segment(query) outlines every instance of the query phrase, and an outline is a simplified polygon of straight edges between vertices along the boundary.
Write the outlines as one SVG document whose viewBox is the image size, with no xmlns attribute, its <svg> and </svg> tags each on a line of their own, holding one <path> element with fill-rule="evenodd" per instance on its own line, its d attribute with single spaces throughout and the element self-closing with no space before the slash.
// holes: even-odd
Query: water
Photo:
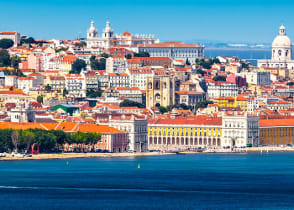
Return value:
<svg viewBox="0 0 294 210">
<path fill-rule="evenodd" d="M 288 152 L 277 152 L 265 154 L 256 153 L 246 154 L 204 154 L 186 155 L 156 156 L 133 158 L 105 158 L 23 161 L 0 162 L 0 209 L 7 209 L 146 209 L 233 209 L 237 208 L 272 209 L 294 209 L 294 153 Z"/>
<path fill-rule="evenodd" d="M 231 49 L 232 50 L 226 49 L 205 49 L 205 57 L 209 58 L 213 58 L 219 56 L 228 56 L 237 57 L 251 63 L 251 64 L 256 65 L 257 65 L 257 59 L 271 59 L 271 50 L 269 49 L 235 49 L 237 50 Z"/>
</svg>

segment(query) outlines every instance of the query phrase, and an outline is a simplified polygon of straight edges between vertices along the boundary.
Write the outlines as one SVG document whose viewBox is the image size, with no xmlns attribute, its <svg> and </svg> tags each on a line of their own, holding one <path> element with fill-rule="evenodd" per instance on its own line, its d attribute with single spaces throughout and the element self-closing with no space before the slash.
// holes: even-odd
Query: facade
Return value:
<svg viewBox="0 0 294 210">
<path fill-rule="evenodd" d="M 222 129 L 223 133 L 222 140 L 222 146 L 227 147 L 229 146 L 230 148 L 237 147 L 258 146 L 259 134 L 259 116 L 253 115 L 247 115 L 247 113 L 243 114 L 235 112 L 235 113 L 231 114 L 227 113 L 222 115 Z"/>
<path fill-rule="evenodd" d="M 50 86 L 52 90 L 62 91 L 66 87 L 65 78 L 64 76 L 49 76 L 49 83 L 48 83 Z"/>
<path fill-rule="evenodd" d="M 68 95 L 72 97 L 85 97 L 86 95 L 86 87 L 85 80 L 81 75 L 77 74 L 69 74 L 65 75 L 65 85 L 68 92 Z"/>
<path fill-rule="evenodd" d="M 263 71 L 265 72 L 257 71 L 250 71 L 252 72 L 247 72 L 245 73 L 246 77 L 246 82 L 249 84 L 261 86 L 270 86 L 271 82 L 270 77 L 270 72 Z"/>
<path fill-rule="evenodd" d="M 20 43 L 21 38 L 20 37 L 20 33 L 16 32 L 1 32 L 0 35 L 0 39 L 9 39 L 13 41 L 14 43 L 14 47 L 17 47 Z"/>
<path fill-rule="evenodd" d="M 102 36 L 98 36 L 98 32 L 94 25 L 94 21 L 91 21 L 91 25 L 88 31 L 87 32 L 87 46 L 88 48 L 95 47 L 101 47 L 107 49 L 108 49 L 116 47 L 120 48 L 125 46 L 129 47 L 130 46 L 135 46 L 139 44 L 152 44 L 160 41 L 154 38 L 154 36 L 149 35 L 132 35 L 128 32 L 127 31 L 125 32 L 121 35 L 114 35 L 113 31 L 110 26 L 110 23 L 107 21 L 105 29 L 103 31 Z"/>
<path fill-rule="evenodd" d="M 109 78 L 109 87 L 129 87 L 129 75 L 125 73 L 110 73 L 108 74 Z"/>
<path fill-rule="evenodd" d="M 176 97 L 176 104 L 185 104 L 189 106 L 194 106 L 201 101 L 205 100 L 206 96 L 205 93 L 201 92 L 191 91 L 175 91 Z"/>
<path fill-rule="evenodd" d="M 279 34 L 274 40 L 272 44 L 272 59 L 266 60 L 258 60 L 258 67 L 264 67 L 279 68 L 294 69 L 294 60 L 292 60 L 292 45 L 291 41 L 287 35 L 286 37 L 286 33 L 285 28 L 282 24 L 279 31 Z"/>
<path fill-rule="evenodd" d="M 212 117 L 201 116 L 197 117 L 180 117 L 164 119 L 148 119 L 148 150 L 175 151 L 180 151 L 192 149 L 196 149 L 199 147 L 221 147 L 222 125 L 222 119 L 219 117 Z"/>
<path fill-rule="evenodd" d="M 280 145 L 293 144 L 294 142 L 294 119 L 261 119 L 260 122 L 260 138 L 259 143 L 262 145 L 268 145 L 275 146 Z"/>
<path fill-rule="evenodd" d="M 126 73 L 128 68 L 127 67 L 127 61 L 125 57 L 110 57 L 106 59 L 106 72 L 109 73 Z"/>
<path fill-rule="evenodd" d="M 147 152 L 148 147 L 147 138 L 147 119 L 144 117 L 137 116 L 132 114 L 128 114 L 128 115 L 109 116 L 109 120 L 108 125 L 115 128 L 119 130 L 126 131 L 128 134 L 128 151 L 141 152 Z"/>
<path fill-rule="evenodd" d="M 153 75 L 155 76 L 149 77 L 147 79 L 146 100 L 146 108 L 157 106 L 157 107 L 162 106 L 174 105 L 175 103 L 175 80 L 173 76 L 165 75 Z"/>
<path fill-rule="evenodd" d="M 149 68 L 136 68 L 132 69 L 129 69 L 130 81 L 130 86 L 133 87 L 137 87 L 142 90 L 146 90 L 146 85 L 147 77 L 153 76 L 152 75 L 152 70 Z"/>
<path fill-rule="evenodd" d="M 226 97 L 229 96 L 237 96 L 238 94 L 238 88 L 234 83 L 226 82 L 217 81 L 219 82 L 210 81 L 212 82 L 208 82 L 208 86 L 207 92 L 208 98 Z"/>
<path fill-rule="evenodd" d="M 151 57 L 168 57 L 173 60 L 184 60 L 188 59 L 190 63 L 195 63 L 195 60 L 204 58 L 204 47 L 199 45 L 193 44 L 185 44 L 182 42 L 163 42 L 165 43 L 147 44 L 142 44 L 138 45 L 138 51 L 141 52 L 147 52 L 149 53 Z"/>
</svg>

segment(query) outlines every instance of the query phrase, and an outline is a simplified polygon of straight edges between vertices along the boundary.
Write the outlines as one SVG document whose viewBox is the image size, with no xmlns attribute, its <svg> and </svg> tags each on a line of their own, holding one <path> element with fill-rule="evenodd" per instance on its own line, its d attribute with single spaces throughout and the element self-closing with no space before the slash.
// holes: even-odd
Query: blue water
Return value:
<svg viewBox="0 0 294 210">
<path fill-rule="evenodd" d="M 237 50 L 217 49 L 205 49 L 205 57 L 210 58 L 218 56 L 230 56 L 237 57 L 243 59 L 270 59 L 271 57 L 271 49 L 247 49 L 241 50 L 235 49 Z"/>
<path fill-rule="evenodd" d="M 0 209 L 7 209 L 204 209 L 232 209 L 241 208 L 246 209 L 250 208 L 259 209 L 294 209 L 294 153 L 286 152 L 276 152 L 278 153 L 261 154 L 257 153 L 247 154 L 203 154 L 187 155 L 155 156 L 135 158 L 102 158 L 58 160 L 22 161 L 0 162 Z M 137 168 L 139 163 L 142 168 Z"/>
</svg>

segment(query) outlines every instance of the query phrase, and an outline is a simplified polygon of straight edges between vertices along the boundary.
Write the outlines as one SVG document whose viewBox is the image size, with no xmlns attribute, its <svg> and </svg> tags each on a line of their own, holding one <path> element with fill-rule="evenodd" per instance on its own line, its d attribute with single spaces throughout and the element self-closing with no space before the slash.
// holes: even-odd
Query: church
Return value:
<svg viewBox="0 0 294 210">
<path fill-rule="evenodd" d="M 258 60 L 258 64 L 257 62 L 258 67 L 269 68 L 282 68 L 292 70 L 294 69 L 294 60 L 292 60 L 292 44 L 290 39 L 286 34 L 286 28 L 282 25 L 279 30 L 279 34 L 274 40 L 272 44 L 272 59 L 266 59 Z"/>
<path fill-rule="evenodd" d="M 98 32 L 94 25 L 94 21 L 91 21 L 91 25 L 87 32 L 87 47 L 91 48 L 92 47 L 99 47 L 107 49 L 115 47 L 137 47 L 138 44 L 150 44 L 159 43 L 159 40 L 154 38 L 154 35 L 133 35 L 131 34 L 127 31 L 120 35 L 114 35 L 114 33 L 110 26 L 110 22 L 108 21 L 106 22 L 106 26 L 101 36 L 98 35 Z"/>
</svg>

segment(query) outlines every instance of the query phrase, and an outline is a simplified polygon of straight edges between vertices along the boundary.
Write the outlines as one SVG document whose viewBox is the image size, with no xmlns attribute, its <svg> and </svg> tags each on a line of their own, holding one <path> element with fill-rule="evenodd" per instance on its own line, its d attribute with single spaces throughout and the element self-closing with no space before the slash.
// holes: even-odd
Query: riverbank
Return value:
<svg viewBox="0 0 294 210">
<path fill-rule="evenodd" d="M 173 155 L 177 153 L 153 152 L 145 152 L 143 153 L 68 153 L 48 154 L 44 154 L 32 155 L 32 157 L 10 157 L 12 156 L 4 157 L 0 157 L 0 161 L 19 160 L 38 160 L 57 159 L 61 159 L 80 158 L 92 158 L 97 157 L 103 158 L 122 157 L 130 157 L 149 156 L 168 155 Z"/>
<path fill-rule="evenodd" d="M 0 161 L 26 160 L 38 160 L 59 159 L 83 158 L 101 158 L 124 157 L 132 157 L 149 156 L 170 155 L 183 154 L 181 155 L 190 154 L 196 154 L 200 152 L 188 151 L 182 151 L 180 152 L 154 152 L 132 153 L 68 153 L 48 154 L 44 154 L 32 155 L 32 157 L 14 157 L 10 156 L 6 157 L 0 157 Z M 293 151 L 294 153 L 294 147 L 252 147 L 244 149 L 232 151 L 228 149 L 216 149 L 206 150 L 201 153 L 234 153 L 255 152 L 265 152 L 270 151 L 268 152 L 287 151 Z"/>
<path fill-rule="evenodd" d="M 294 151 L 294 147 L 272 147 L 268 146 L 266 147 L 253 147 L 247 148 L 247 152 L 259 152 L 263 151 L 261 152 L 272 151 Z"/>
</svg>

